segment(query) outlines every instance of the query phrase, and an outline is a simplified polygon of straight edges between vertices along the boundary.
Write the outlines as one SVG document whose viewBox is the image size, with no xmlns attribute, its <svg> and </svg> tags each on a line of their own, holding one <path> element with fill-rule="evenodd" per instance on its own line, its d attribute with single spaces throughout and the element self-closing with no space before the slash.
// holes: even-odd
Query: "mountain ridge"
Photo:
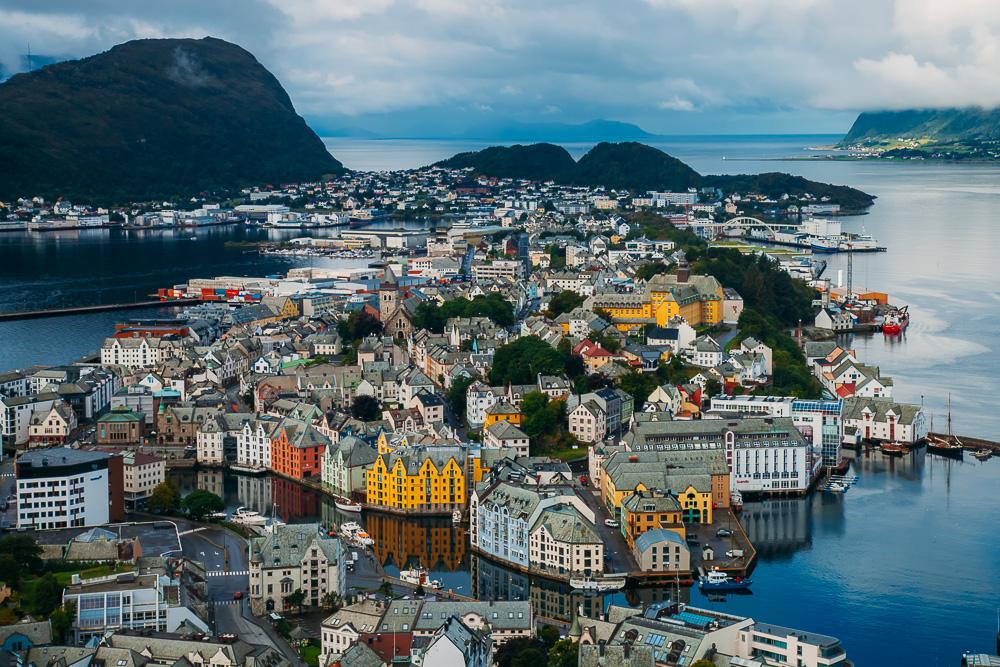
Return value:
<svg viewBox="0 0 1000 667">
<path fill-rule="evenodd" d="M 478 151 L 466 152 L 438 162 L 433 165 L 448 168 L 471 168 L 476 175 L 544 181 L 549 180 L 565 185 L 598 186 L 642 192 L 653 190 L 685 190 L 689 188 L 714 187 L 726 192 L 755 192 L 776 198 L 786 194 L 793 196 L 808 194 L 828 198 L 848 210 L 861 210 L 875 203 L 872 195 L 848 186 L 822 183 L 780 172 L 733 175 L 702 175 L 680 160 L 656 148 L 636 142 L 602 143 L 595 146 L 576 162 L 563 147 L 550 144 L 517 145 L 509 147 L 495 146 Z M 544 156 L 544 163 L 532 163 L 540 154 Z"/>
<path fill-rule="evenodd" d="M 96 201 L 144 200 L 254 184 L 315 180 L 345 170 L 300 116 L 277 79 L 246 50 L 223 40 L 210 38 L 134 40 L 87 58 L 60 62 L 31 72 L 16 74 L 0 86 L 0 197 L 33 195 L 81 197 Z"/>
</svg>

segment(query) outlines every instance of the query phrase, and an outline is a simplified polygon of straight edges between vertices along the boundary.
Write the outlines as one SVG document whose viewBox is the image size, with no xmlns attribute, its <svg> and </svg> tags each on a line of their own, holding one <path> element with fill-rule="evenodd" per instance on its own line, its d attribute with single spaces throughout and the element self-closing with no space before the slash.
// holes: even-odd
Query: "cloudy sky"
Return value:
<svg viewBox="0 0 1000 667">
<path fill-rule="evenodd" d="M 1000 103 L 1000 0 L 167 0 L 1 0 L 0 5 L 0 65 L 7 74 L 23 70 L 26 52 L 59 59 L 91 55 L 133 38 L 217 36 L 247 48 L 282 81 L 300 112 L 318 129 L 363 128 L 384 135 L 441 135 L 464 129 L 508 122 L 579 122 L 600 118 L 633 122 L 658 134 L 845 132 L 858 110 L 967 105 L 993 106 Z"/>
</svg>

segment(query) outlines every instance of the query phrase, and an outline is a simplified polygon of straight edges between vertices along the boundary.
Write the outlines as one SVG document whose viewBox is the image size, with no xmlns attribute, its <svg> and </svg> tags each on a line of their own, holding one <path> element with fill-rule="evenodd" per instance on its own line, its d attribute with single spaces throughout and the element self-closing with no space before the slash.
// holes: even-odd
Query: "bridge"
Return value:
<svg viewBox="0 0 1000 667">
<path fill-rule="evenodd" d="M 700 229 L 708 229 L 712 230 L 717 234 L 724 234 L 727 230 L 732 231 L 734 230 L 740 232 L 737 234 L 729 234 L 735 236 L 741 236 L 751 229 L 765 229 L 773 238 L 773 235 L 788 225 L 776 225 L 767 223 L 759 219 L 748 216 L 739 216 L 725 221 L 693 220 L 689 223 L 692 227 Z"/>
</svg>

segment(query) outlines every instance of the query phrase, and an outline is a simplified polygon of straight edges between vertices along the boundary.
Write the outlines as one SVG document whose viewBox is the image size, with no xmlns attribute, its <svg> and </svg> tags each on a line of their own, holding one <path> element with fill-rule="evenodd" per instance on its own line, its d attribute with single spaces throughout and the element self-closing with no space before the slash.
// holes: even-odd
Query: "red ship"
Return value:
<svg viewBox="0 0 1000 667">
<path fill-rule="evenodd" d="M 884 334 L 889 335 L 899 335 L 906 329 L 909 323 L 908 306 L 897 309 L 894 309 L 887 313 L 883 322 L 882 329 Z"/>
</svg>

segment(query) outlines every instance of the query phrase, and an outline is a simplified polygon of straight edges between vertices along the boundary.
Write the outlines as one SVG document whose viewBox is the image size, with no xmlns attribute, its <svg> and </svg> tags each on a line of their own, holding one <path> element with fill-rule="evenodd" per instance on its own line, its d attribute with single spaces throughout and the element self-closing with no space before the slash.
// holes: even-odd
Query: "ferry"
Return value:
<svg viewBox="0 0 1000 667">
<path fill-rule="evenodd" d="M 571 578 L 569 582 L 572 588 L 575 590 L 587 592 L 602 592 L 620 590 L 625 586 L 626 578 L 624 575 L 605 575 L 607 576 L 597 578 L 593 577 Z"/>
<path fill-rule="evenodd" d="M 750 579 L 745 579 L 741 577 L 731 577 L 724 573 L 716 569 L 708 572 L 706 576 L 699 577 L 699 588 L 703 591 L 735 591 L 748 590 L 752 582 Z"/>
<path fill-rule="evenodd" d="M 436 579 L 431 579 L 427 570 L 419 566 L 400 571 L 399 579 L 406 583 L 433 589 L 441 589 L 442 585 L 441 581 Z"/>
<path fill-rule="evenodd" d="M 263 526 L 268 522 L 268 518 L 258 512 L 242 507 L 238 507 L 234 512 L 230 520 L 234 523 L 246 526 Z"/>
<path fill-rule="evenodd" d="M 840 240 L 836 238 L 814 236 L 809 238 L 809 246 L 814 252 L 829 253 L 838 252 L 840 249 Z"/>
<path fill-rule="evenodd" d="M 349 500 L 345 498 L 335 497 L 334 502 L 336 508 L 344 512 L 356 513 L 360 513 L 362 509 L 361 504 Z"/>
</svg>

